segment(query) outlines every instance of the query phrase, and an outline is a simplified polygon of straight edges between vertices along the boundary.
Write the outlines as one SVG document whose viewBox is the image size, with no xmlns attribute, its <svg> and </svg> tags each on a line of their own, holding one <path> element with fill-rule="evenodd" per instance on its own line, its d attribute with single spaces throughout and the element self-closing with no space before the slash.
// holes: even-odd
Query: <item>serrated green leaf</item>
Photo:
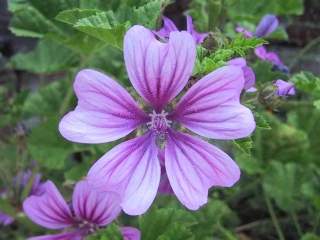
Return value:
<svg viewBox="0 0 320 240">
<path fill-rule="evenodd" d="M 300 90 L 310 94 L 315 98 L 320 98 L 320 77 L 315 75 L 310 72 L 301 72 L 292 76 L 290 80 L 294 83 L 296 88 Z"/>
<path fill-rule="evenodd" d="M 238 36 L 230 42 L 224 44 L 217 50 L 208 56 L 206 56 L 202 59 L 198 57 L 195 70 L 195 73 L 201 74 L 205 74 L 210 72 L 221 66 L 225 65 L 232 57 L 240 56 L 244 56 L 248 51 L 266 43 L 266 41 L 262 39 L 256 38 L 243 38 L 242 36 Z"/>
<path fill-rule="evenodd" d="M 85 18 L 101 13 L 102 12 L 96 9 L 81 9 L 75 8 L 77 9 L 72 9 L 63 11 L 58 14 L 55 18 L 56 20 L 72 25 L 76 24 L 80 19 Z"/>
<path fill-rule="evenodd" d="M 251 152 L 251 151 L 253 147 L 253 142 L 251 138 L 242 138 L 244 139 L 233 140 L 234 145 L 240 150 L 244 153 L 249 154 L 250 156 Z"/>
<path fill-rule="evenodd" d="M 297 199 L 300 197 L 298 177 L 298 167 L 296 164 L 292 163 L 283 164 L 275 161 L 271 163 L 269 170 L 267 170 L 266 175 L 263 180 L 263 186 L 264 190 L 269 197 L 273 198 L 276 203 L 281 209 L 285 211 L 290 212 L 298 210 L 301 206 Z"/>
<path fill-rule="evenodd" d="M 157 239 L 161 236 L 165 236 L 165 234 L 172 234 L 178 226 L 174 226 L 174 223 L 179 223 L 184 226 L 191 226 L 194 222 L 194 218 L 186 211 L 170 208 L 166 208 L 164 209 L 153 209 L 149 210 L 146 214 L 139 218 L 139 228 L 142 233 L 142 239 Z M 186 233 L 185 231 L 180 234 L 185 235 Z M 179 239 L 179 235 L 175 236 Z"/>
<path fill-rule="evenodd" d="M 191 230 L 184 226 L 178 223 L 173 223 L 171 227 L 163 234 L 158 237 L 157 240 L 173 240 L 171 239 L 180 240 L 188 240 L 195 239 L 192 235 L 192 234 Z"/>
<path fill-rule="evenodd" d="M 106 43 L 116 47 L 122 49 L 122 45 L 123 37 L 127 28 L 128 24 L 127 23 L 119 24 L 113 13 L 109 11 L 110 12 L 104 12 L 98 13 L 92 16 L 78 20 L 74 27 L 79 30 Z"/>
<path fill-rule="evenodd" d="M 258 112 L 255 112 L 254 115 L 255 117 L 256 127 L 263 129 L 270 130 L 271 128 L 270 124 L 269 123 L 264 115 Z"/>
<path fill-rule="evenodd" d="M 78 62 L 78 58 L 76 54 L 69 49 L 53 41 L 46 39 L 40 41 L 35 49 L 29 52 L 25 53 L 19 53 L 12 57 L 10 62 L 14 68 L 19 70 L 23 70 L 35 73 L 52 73 L 65 70 L 71 67 L 76 66 Z"/>
</svg>

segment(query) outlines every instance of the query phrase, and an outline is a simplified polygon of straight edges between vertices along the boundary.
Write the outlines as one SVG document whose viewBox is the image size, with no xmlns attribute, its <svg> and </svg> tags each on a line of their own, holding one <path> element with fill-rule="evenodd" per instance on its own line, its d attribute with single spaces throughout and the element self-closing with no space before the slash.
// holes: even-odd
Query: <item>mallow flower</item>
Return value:
<svg viewBox="0 0 320 240">
<path fill-rule="evenodd" d="M 290 96 L 295 95 L 295 88 L 293 83 L 287 82 L 283 80 L 279 79 L 275 81 L 274 85 L 276 88 L 276 93 L 278 96 L 282 96 L 282 97 L 286 96 Z"/>
<path fill-rule="evenodd" d="M 186 31 L 191 34 L 196 43 L 197 44 L 201 44 L 205 39 L 208 35 L 208 33 L 200 33 L 195 30 L 191 16 L 187 15 L 186 18 L 186 27 L 187 27 Z M 169 38 L 171 32 L 175 31 L 179 31 L 178 29 L 172 20 L 167 17 L 163 16 L 163 26 L 160 30 L 156 32 L 157 35 L 163 38 Z"/>
<path fill-rule="evenodd" d="M 34 237 L 28 238 L 31 240 L 80 240 L 85 239 L 85 237 L 99 229 L 100 227 L 104 227 L 113 221 L 119 214 L 121 210 L 119 202 L 120 201 L 119 196 L 117 193 L 107 191 L 101 192 L 91 188 L 87 181 L 83 180 L 76 184 L 72 198 L 72 203 L 68 205 L 52 181 L 48 181 L 44 183 L 43 192 L 29 197 L 24 201 L 23 206 L 24 211 L 31 220 L 37 224 L 49 229 L 63 230 L 62 232 L 57 234 Z M 137 232 L 139 230 L 135 230 L 125 228 L 122 231 L 124 235 L 129 237 L 124 239 L 134 240 L 139 240 L 140 238 Z M 130 238 L 130 236 L 138 236 L 136 237 Z"/>
<path fill-rule="evenodd" d="M 88 69 L 80 71 L 77 75 L 74 84 L 74 89 L 79 102 L 75 109 L 64 116 L 59 125 L 60 132 L 67 140 L 84 143 L 103 143 L 120 139 L 137 129 L 138 136 L 130 140 L 121 143 L 101 157 L 89 170 L 87 178 L 95 188 L 113 188 L 122 195 L 121 208 L 130 215 L 138 215 L 144 213 L 151 205 L 157 193 L 161 175 L 160 153 L 164 154 L 162 167 L 170 183 L 172 190 L 183 205 L 194 211 L 207 202 L 208 189 L 213 186 L 229 187 L 239 180 L 240 170 L 236 163 L 225 153 L 213 145 L 198 137 L 191 135 L 192 132 L 206 138 L 227 140 L 247 137 L 256 128 L 252 112 L 240 103 L 240 94 L 244 86 L 243 70 L 237 66 L 224 66 L 205 76 L 193 85 L 180 99 L 174 100 L 186 85 L 192 73 L 196 55 L 196 43 L 187 31 L 172 31 L 167 42 L 160 42 L 153 32 L 141 26 L 136 25 L 130 28 L 124 37 L 124 58 L 130 81 L 145 103 L 142 109 L 123 87 L 109 77 L 97 71 Z"/>
<path fill-rule="evenodd" d="M 269 35 L 276 30 L 279 25 L 279 21 L 276 16 L 271 14 L 267 14 L 262 18 L 258 24 L 254 33 L 240 26 L 236 28 L 237 33 L 238 32 L 243 33 L 244 36 L 248 38 L 257 37 L 265 37 Z"/>
<path fill-rule="evenodd" d="M 227 64 L 230 65 L 238 66 L 242 69 L 245 81 L 244 84 L 244 89 L 248 92 L 252 92 L 256 91 L 255 84 L 255 76 L 254 72 L 251 67 L 248 66 L 246 61 L 244 58 L 240 57 L 239 57 L 237 58 L 236 58 L 229 60 Z"/>
<path fill-rule="evenodd" d="M 235 31 L 240 32 L 247 38 L 258 37 L 266 37 L 276 30 L 279 25 L 279 21 L 277 17 L 276 16 L 271 14 L 266 14 L 260 21 L 254 33 L 253 33 L 242 27 L 237 27 Z M 279 70 L 285 73 L 288 73 L 288 69 L 281 60 L 277 53 L 269 51 L 267 51 L 266 47 L 262 46 L 255 48 L 255 55 L 260 59 L 264 61 L 267 61 L 271 63 Z"/>
</svg>

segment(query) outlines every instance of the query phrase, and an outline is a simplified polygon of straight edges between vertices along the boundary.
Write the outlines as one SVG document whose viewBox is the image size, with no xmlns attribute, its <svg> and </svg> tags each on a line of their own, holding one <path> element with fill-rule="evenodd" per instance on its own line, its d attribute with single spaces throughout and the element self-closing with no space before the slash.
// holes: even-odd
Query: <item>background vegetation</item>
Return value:
<svg viewBox="0 0 320 240">
<path fill-rule="evenodd" d="M 252 108 L 256 116 L 257 128 L 253 136 L 239 141 L 218 143 L 234 157 L 242 168 L 242 178 L 235 187 L 228 189 L 212 189 L 208 205 L 196 212 L 187 211 L 172 196 L 159 196 L 151 209 L 145 215 L 133 218 L 123 214 L 115 224 L 99 232 L 90 239 L 120 239 L 117 226 L 127 224 L 138 227 L 142 232 L 142 240 L 191 239 L 201 240 L 212 239 L 291 239 L 320 240 L 320 80 L 319 73 L 320 3 L 316 0 L 208 0 L 178 1 L 173 3 L 167 0 L 108 0 L 9 0 L 7 4 L 1 0 L 0 66 L 0 210 L 16 219 L 9 226 L 0 226 L 0 239 L 22 239 L 46 232 L 28 220 L 21 210 L 21 203 L 28 194 L 33 178 L 23 187 L 13 180 L 20 172 L 29 170 L 34 173 L 42 173 L 42 180 L 51 179 L 67 197 L 71 195 L 73 184 L 84 176 L 92 163 L 115 144 L 89 145 L 74 144 L 66 141 L 58 134 L 57 125 L 60 118 L 75 105 L 72 83 L 76 72 L 85 67 L 96 68 L 118 79 L 126 88 L 130 86 L 124 67 L 122 51 L 123 34 L 132 24 L 140 24 L 155 29 L 161 27 L 161 14 L 171 17 L 182 30 L 185 26 L 183 13 L 191 14 L 198 30 L 204 32 L 212 32 L 203 46 L 198 48 L 198 61 L 193 76 L 198 77 L 224 64 L 233 57 L 245 56 L 256 73 L 258 93 L 243 97 L 244 104 Z M 275 71 L 270 63 L 260 61 L 254 56 L 252 49 L 264 41 L 260 39 L 245 39 L 235 32 L 235 27 L 241 25 L 253 30 L 261 17 L 269 12 L 278 16 L 282 26 L 267 39 L 268 48 L 278 52 L 290 70 L 290 75 Z M 288 99 L 268 98 L 274 80 L 279 78 L 295 82 L 297 95 Z"/>
</svg>

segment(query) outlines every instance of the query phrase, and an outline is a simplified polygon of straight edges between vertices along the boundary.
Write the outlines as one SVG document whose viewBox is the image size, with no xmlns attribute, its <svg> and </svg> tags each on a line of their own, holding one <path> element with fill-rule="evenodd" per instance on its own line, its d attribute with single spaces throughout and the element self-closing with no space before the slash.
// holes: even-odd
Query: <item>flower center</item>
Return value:
<svg viewBox="0 0 320 240">
<path fill-rule="evenodd" d="M 78 227 L 80 227 L 78 228 L 82 230 L 87 234 L 92 233 L 98 230 L 99 226 L 94 223 L 89 222 L 85 220 L 84 219 L 81 223 L 79 223 Z"/>
<path fill-rule="evenodd" d="M 149 115 L 151 118 L 150 122 L 147 123 L 148 128 L 156 133 L 156 134 L 161 135 L 165 135 L 167 132 L 167 130 L 172 122 L 166 118 L 168 114 L 167 112 L 163 111 L 161 113 L 157 113 L 153 110 L 154 111 L 150 114 Z"/>
</svg>

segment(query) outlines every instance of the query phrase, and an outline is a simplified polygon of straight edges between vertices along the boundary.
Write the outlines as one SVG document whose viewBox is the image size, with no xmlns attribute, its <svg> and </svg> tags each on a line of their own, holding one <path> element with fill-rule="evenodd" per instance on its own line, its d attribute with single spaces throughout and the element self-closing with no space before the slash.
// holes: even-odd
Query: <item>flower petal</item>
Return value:
<svg viewBox="0 0 320 240">
<path fill-rule="evenodd" d="M 277 87 L 277 91 L 276 92 L 278 96 L 284 96 L 295 95 L 295 87 L 293 83 L 287 82 L 280 79 L 278 79 L 273 85 Z"/>
<path fill-rule="evenodd" d="M 244 84 L 244 79 L 242 69 L 236 66 L 227 66 L 220 68 L 204 77 L 191 87 L 188 91 L 182 98 L 173 112 L 169 117 L 174 120 L 179 122 L 192 131 L 202 136 L 217 139 L 233 139 L 242 138 L 250 135 L 255 128 L 255 124 L 253 116 L 249 109 L 240 104 L 240 94 Z"/>
<path fill-rule="evenodd" d="M 174 31 L 178 31 L 177 27 L 176 26 L 172 20 L 167 17 L 163 16 L 163 26 L 160 30 L 156 32 L 159 36 L 164 38 L 168 38 L 171 32 Z"/>
<path fill-rule="evenodd" d="M 255 75 L 251 67 L 247 66 L 247 63 L 245 59 L 240 57 L 232 59 L 229 62 L 228 60 L 228 65 L 232 65 L 241 67 L 243 72 L 245 81 L 244 85 L 244 89 L 247 90 L 252 89 L 252 88 L 255 84 Z"/>
<path fill-rule="evenodd" d="M 60 123 L 59 128 L 60 133 L 67 139 L 71 141 L 83 143 L 103 143 L 116 140 L 125 136 L 135 129 L 140 124 L 146 121 L 147 116 L 138 106 L 134 100 L 126 90 L 116 82 L 107 76 L 95 70 L 86 69 L 78 72 L 74 85 L 74 89 L 78 99 L 78 104 L 75 110 L 64 116 Z"/>
<path fill-rule="evenodd" d="M 141 234 L 139 230 L 139 229 L 132 227 L 122 227 L 121 229 L 121 233 L 123 237 L 124 240 L 140 240 L 141 236 Z"/>
<path fill-rule="evenodd" d="M 171 32 L 168 42 L 164 43 L 157 40 L 151 31 L 141 26 L 136 25 L 129 29 L 125 36 L 124 43 L 124 55 L 127 71 L 132 84 L 137 91 L 144 99 L 147 103 L 151 104 L 156 111 L 161 111 L 163 107 L 181 91 L 186 84 L 191 75 L 194 64 L 196 51 L 195 50 L 195 43 L 190 34 L 184 31 L 180 32 L 177 31 Z"/>
<path fill-rule="evenodd" d="M 207 33 L 200 33 L 196 31 L 193 24 L 192 17 L 188 15 L 186 16 L 187 26 L 187 32 L 189 32 L 193 37 L 196 43 L 197 44 L 201 44 L 209 34 Z"/>
<path fill-rule="evenodd" d="M 279 24 L 279 21 L 276 16 L 270 14 L 266 14 L 261 20 L 256 28 L 255 35 L 258 37 L 265 37 L 275 31 Z"/>
<path fill-rule="evenodd" d="M 161 194 L 167 195 L 171 195 L 174 194 L 172 189 L 166 172 L 165 165 L 165 155 L 164 150 L 159 150 L 158 157 L 160 162 L 161 170 L 160 184 L 159 185 L 158 192 Z"/>
<path fill-rule="evenodd" d="M 84 220 L 90 223 L 93 223 L 99 226 L 104 226 L 108 224 L 114 220 L 119 214 L 121 210 L 120 205 L 120 195 L 114 192 L 100 191 L 91 187 L 87 181 L 83 180 L 78 182 L 74 190 L 72 199 L 72 203 L 75 214 L 79 219 Z"/>
<path fill-rule="evenodd" d="M 210 144 L 198 138 L 185 134 L 171 131 L 169 135 L 165 151 L 165 165 L 168 177 L 172 188 L 174 192 L 183 205 L 192 210 L 196 210 L 201 206 L 207 202 L 208 189 L 213 186 L 230 187 L 239 180 L 240 175 L 240 171 L 236 163 L 224 152 Z"/>
<path fill-rule="evenodd" d="M 73 231 L 75 232 L 67 232 L 58 234 L 46 235 L 34 237 L 28 238 L 28 240 L 82 240 L 84 239 L 81 233 L 77 231 Z"/>
<path fill-rule="evenodd" d="M 108 190 L 114 189 L 123 195 L 121 196 L 123 197 L 121 206 L 126 213 L 130 215 L 138 215 L 144 213 L 150 206 L 156 195 L 160 179 L 160 164 L 157 156 L 158 152 L 154 137 L 151 132 L 146 134 L 146 135 L 121 143 L 103 156 L 93 165 L 88 174 L 88 179 L 96 187 Z"/>
<path fill-rule="evenodd" d="M 23 203 L 23 207 L 24 211 L 29 218 L 34 222 L 44 227 L 51 229 L 59 229 L 67 227 L 74 223 L 70 210 L 67 204 L 56 187 L 53 182 L 49 181 L 43 184 L 43 192 L 39 195 L 33 195 L 27 198 Z"/>
</svg>

